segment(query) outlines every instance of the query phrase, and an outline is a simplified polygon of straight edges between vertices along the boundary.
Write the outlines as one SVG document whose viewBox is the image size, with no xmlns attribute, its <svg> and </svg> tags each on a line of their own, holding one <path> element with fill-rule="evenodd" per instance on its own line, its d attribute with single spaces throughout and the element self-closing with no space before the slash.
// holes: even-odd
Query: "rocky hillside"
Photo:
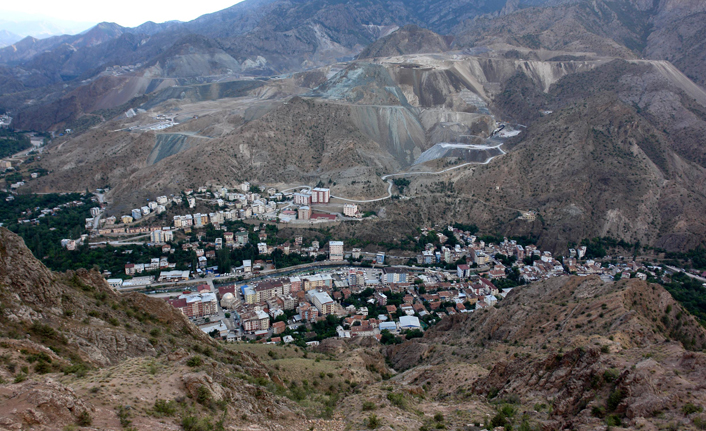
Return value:
<svg viewBox="0 0 706 431">
<path fill-rule="evenodd" d="M 66 426 L 95 426 L 106 429 L 119 429 L 133 424 L 138 429 L 174 429 L 179 422 L 185 429 L 203 429 L 220 421 L 221 426 L 268 421 L 295 424 L 305 420 L 301 409 L 286 399 L 261 390 L 253 379 L 271 383 L 270 371 L 258 358 L 248 353 L 225 350 L 163 301 L 138 294 L 117 295 L 97 272 L 87 271 L 53 274 L 34 258 L 21 239 L 0 227 L 0 394 L 3 398 L 0 408 L 0 422 L 5 429 L 60 429 Z M 196 424 L 205 428 L 191 428 Z"/>
<path fill-rule="evenodd" d="M 660 429 L 664 427 L 695 430 L 703 420 L 699 407 L 706 403 L 706 392 L 703 387 L 705 356 L 702 351 L 706 343 L 706 331 L 662 287 L 633 279 L 607 284 L 596 278 L 569 278 L 563 277 L 516 288 L 496 306 L 468 315 L 459 315 L 443 320 L 422 338 L 388 349 L 389 358 L 396 369 L 410 369 L 401 375 L 440 399 L 474 399 L 478 394 L 497 406 L 493 424 L 519 420 L 520 412 L 524 411 L 546 429 L 599 429 L 606 425 L 622 425 L 630 429 Z M 452 369 L 465 362 L 487 367 L 463 379 L 446 377 L 444 370 Z"/>
<path fill-rule="evenodd" d="M 379 39 L 368 46 L 358 56 L 359 59 L 379 57 L 390 57 L 398 55 L 425 53 L 439 53 L 449 51 L 449 44 L 446 38 L 426 29 L 421 28 L 415 25 L 408 25 L 397 30 L 388 36 Z"/>
</svg>

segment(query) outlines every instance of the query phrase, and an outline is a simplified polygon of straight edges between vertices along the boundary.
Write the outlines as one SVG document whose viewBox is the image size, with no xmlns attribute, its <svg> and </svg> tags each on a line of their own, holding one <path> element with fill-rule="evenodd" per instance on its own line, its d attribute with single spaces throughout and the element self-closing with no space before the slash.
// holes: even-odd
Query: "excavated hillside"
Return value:
<svg viewBox="0 0 706 431">
<path fill-rule="evenodd" d="M 621 423 L 629 429 L 696 429 L 704 415 L 688 406 L 703 406 L 706 401 L 704 382 L 706 330 L 660 286 L 634 279 L 606 283 L 595 277 L 560 277 L 516 288 L 494 307 L 444 319 L 422 337 L 388 349 L 388 356 L 395 370 L 409 369 L 398 377 L 422 387 L 438 399 L 474 399 L 479 395 L 499 406 L 515 404 L 514 410 L 526 412 L 546 429 L 565 429 L 588 430 Z M 483 366 L 464 379 L 447 375 L 446 370 L 457 368 L 466 362 Z"/>
<path fill-rule="evenodd" d="M 704 176 L 706 161 L 706 92 L 668 63 L 602 59 L 549 61 L 420 54 L 354 62 L 337 72 L 334 68 L 271 81 L 237 81 L 164 89 L 142 105 L 150 111 L 129 119 L 122 117 L 51 147 L 39 165 L 51 173 L 29 184 L 33 191 L 74 191 L 111 185 L 115 214 L 129 209 L 148 198 L 206 184 L 234 185 L 243 180 L 292 185 L 331 182 L 335 196 L 364 200 L 385 196 L 387 185 L 380 177 L 402 171 L 433 172 L 471 162 L 475 163 L 437 175 L 411 175 L 406 199 L 366 205 L 366 211 L 385 209 L 386 217 L 399 223 L 398 228 L 388 231 L 389 239 L 402 238 L 417 226 L 442 222 L 473 222 L 486 232 L 537 237 L 542 248 L 563 250 L 567 242 L 605 235 L 673 250 L 693 249 L 706 239 Z M 176 115 L 181 124 L 168 130 L 168 135 L 143 130 L 150 117 L 160 113 Z M 486 141 L 500 120 L 507 120 L 520 136 L 508 139 Z M 520 212 L 534 209 L 540 216 L 533 223 L 517 219 Z"/>
<path fill-rule="evenodd" d="M 368 46 L 357 56 L 360 59 L 379 57 L 389 57 L 399 55 L 426 53 L 439 53 L 449 51 L 449 42 L 446 38 L 431 31 L 414 25 L 407 25 L 386 36 L 379 39 Z"/>
</svg>

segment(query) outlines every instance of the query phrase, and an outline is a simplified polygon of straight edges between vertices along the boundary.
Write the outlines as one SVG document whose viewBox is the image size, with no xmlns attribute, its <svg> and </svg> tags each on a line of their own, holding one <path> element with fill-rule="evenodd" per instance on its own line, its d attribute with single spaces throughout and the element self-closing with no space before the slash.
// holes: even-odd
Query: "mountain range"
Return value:
<svg viewBox="0 0 706 431">
<path fill-rule="evenodd" d="M 275 184 L 331 182 L 334 195 L 363 200 L 385 196 L 384 174 L 409 172 L 408 199 L 363 204 L 371 212 L 384 208 L 393 226 L 389 236 L 398 237 L 420 225 L 455 220 L 474 222 L 487 232 L 536 237 L 542 246 L 556 250 L 592 236 L 609 236 L 671 250 L 694 248 L 706 240 L 704 129 L 706 125 L 705 60 L 702 49 L 704 4 L 689 0 L 549 1 L 535 0 L 381 1 L 258 1 L 245 2 L 189 22 L 147 23 L 132 29 L 105 22 L 80 35 L 24 40 L 0 50 L 0 107 L 11 112 L 15 128 L 61 132 L 72 128 L 71 136 L 58 137 L 39 165 L 51 174 L 29 185 L 35 191 L 66 191 L 110 185 L 116 214 L 157 195 L 203 184 L 230 184 L 243 179 Z M 148 128 L 155 114 L 174 115 L 179 124 L 163 133 Z M 486 141 L 499 123 L 512 124 L 520 136 L 500 141 Z M 462 162 L 486 162 L 437 176 L 416 174 Z M 487 145 L 477 150 L 452 152 L 443 148 L 446 142 Z M 531 223 L 516 217 L 529 209 L 542 216 Z M 147 111 L 131 119 L 122 114 L 130 108 Z"/>
</svg>

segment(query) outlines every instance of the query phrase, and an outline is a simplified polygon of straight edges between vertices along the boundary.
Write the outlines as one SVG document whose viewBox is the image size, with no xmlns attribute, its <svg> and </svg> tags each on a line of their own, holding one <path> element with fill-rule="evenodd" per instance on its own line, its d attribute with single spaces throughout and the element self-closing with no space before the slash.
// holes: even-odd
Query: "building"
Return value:
<svg viewBox="0 0 706 431">
<path fill-rule="evenodd" d="M 162 244 L 173 241 L 173 232 L 168 228 L 162 228 L 164 229 L 155 230 L 150 233 L 150 238 L 152 243 L 158 244 Z"/>
<path fill-rule="evenodd" d="M 344 245 L 342 241 L 329 241 L 329 260 L 334 261 L 342 261 L 344 257 L 343 246 Z"/>
<path fill-rule="evenodd" d="M 343 214 L 348 217 L 358 217 L 359 215 L 358 206 L 355 204 L 345 204 L 343 208 Z"/>
<path fill-rule="evenodd" d="M 311 192 L 311 204 L 328 204 L 330 201 L 330 189 L 326 188 L 314 188 Z"/>
<path fill-rule="evenodd" d="M 300 220 L 310 220 L 312 212 L 311 208 L 308 206 L 302 206 L 298 208 L 297 213 L 297 218 Z"/>
<path fill-rule="evenodd" d="M 315 290 L 310 290 L 307 294 L 311 301 L 318 310 L 320 315 L 326 315 L 333 314 L 335 310 L 335 304 L 333 300 L 326 292 L 322 292 Z"/>
<path fill-rule="evenodd" d="M 301 317 L 302 321 L 309 322 L 314 321 L 318 318 L 319 312 L 317 308 L 308 303 L 300 303 L 296 310 Z"/>
<path fill-rule="evenodd" d="M 282 321 L 278 321 L 272 324 L 273 332 L 274 335 L 278 335 L 283 333 L 285 331 L 286 327 L 286 323 Z"/>
<path fill-rule="evenodd" d="M 403 268 L 396 268 L 390 267 L 392 268 L 383 268 L 383 274 L 382 278 L 384 283 L 407 283 L 407 275 L 408 271 Z"/>
<path fill-rule="evenodd" d="M 117 289 L 121 288 L 123 284 L 123 280 L 121 279 L 108 279 L 107 282 L 111 288 L 116 289 Z"/>
<path fill-rule="evenodd" d="M 293 196 L 293 201 L 295 205 L 304 205 L 306 206 L 311 205 L 312 201 L 312 197 L 311 193 L 305 192 L 301 192 L 303 193 L 294 193 Z"/>
<path fill-rule="evenodd" d="M 139 209 L 133 209 L 131 212 L 132 217 L 134 220 L 138 220 L 142 218 L 142 211 Z"/>
<path fill-rule="evenodd" d="M 213 315 L 218 313 L 216 295 L 212 293 L 202 293 L 200 294 L 182 294 L 176 299 L 168 300 L 169 303 L 190 318 L 199 318 Z"/>
<path fill-rule="evenodd" d="M 178 270 L 174 271 L 161 271 L 158 281 L 165 282 L 171 282 L 184 281 L 189 280 L 189 271 L 181 271 Z"/>
<path fill-rule="evenodd" d="M 419 319 L 415 316 L 401 316 L 399 323 L 400 330 L 409 329 L 421 329 L 421 325 Z"/>
<path fill-rule="evenodd" d="M 383 252 L 378 252 L 376 255 L 376 264 L 382 265 L 383 263 L 384 265 L 385 257 L 385 253 Z"/>
<path fill-rule="evenodd" d="M 457 268 L 457 276 L 460 278 L 468 278 L 470 275 L 470 269 L 468 265 L 458 265 Z"/>
<path fill-rule="evenodd" d="M 244 313 L 241 317 L 243 328 L 245 332 L 249 332 L 251 333 L 259 331 L 265 331 L 269 329 L 269 315 L 263 311 L 259 310 L 247 313 Z"/>
<path fill-rule="evenodd" d="M 237 246 L 243 246 L 247 244 L 249 240 L 248 236 L 248 232 L 238 232 L 236 233 L 235 234 L 235 242 Z"/>
</svg>

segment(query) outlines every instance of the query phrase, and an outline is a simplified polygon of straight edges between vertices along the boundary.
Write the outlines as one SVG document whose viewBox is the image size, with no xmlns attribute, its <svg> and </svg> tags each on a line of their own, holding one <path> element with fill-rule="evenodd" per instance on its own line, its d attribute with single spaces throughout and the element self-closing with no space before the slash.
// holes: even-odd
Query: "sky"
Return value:
<svg viewBox="0 0 706 431">
<path fill-rule="evenodd" d="M 0 7 L 0 20 L 20 20 L 24 21 L 37 20 L 50 20 L 95 23 L 106 21 L 113 22 L 126 27 L 134 27 L 148 21 L 161 22 L 173 20 L 189 21 L 202 15 L 224 9 L 243 0 L 210 0 L 190 1 L 180 0 L 166 1 L 142 0 L 101 1 L 89 0 L 23 0 L 14 2 L 6 1 Z"/>
</svg>

